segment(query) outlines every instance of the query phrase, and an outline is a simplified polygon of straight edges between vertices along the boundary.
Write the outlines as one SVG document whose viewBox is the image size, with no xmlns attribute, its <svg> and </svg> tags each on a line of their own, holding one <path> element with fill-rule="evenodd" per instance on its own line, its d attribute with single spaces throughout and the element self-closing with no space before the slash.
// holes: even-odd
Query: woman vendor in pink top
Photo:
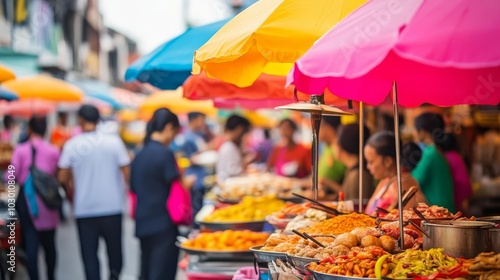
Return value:
<svg viewBox="0 0 500 280">
<path fill-rule="evenodd" d="M 18 183 L 22 186 L 18 195 L 16 207 L 21 227 L 22 241 L 25 246 L 27 257 L 29 275 L 31 280 L 39 280 L 38 265 L 38 249 L 40 245 L 43 247 L 47 269 L 47 279 L 51 280 L 54 279 L 54 275 L 56 260 L 55 235 L 55 230 L 59 222 L 59 214 L 57 210 L 48 209 L 42 200 L 37 194 L 30 195 L 25 190 L 24 185 L 28 177 L 30 167 L 32 163 L 32 147 L 36 150 L 35 165 L 38 169 L 51 175 L 55 175 L 59 158 L 59 149 L 43 140 L 45 134 L 47 129 L 47 122 L 45 118 L 35 116 L 30 119 L 28 125 L 29 140 L 24 143 L 18 145 L 14 150 L 11 161 L 11 165 L 15 167 L 15 176 Z"/>
</svg>

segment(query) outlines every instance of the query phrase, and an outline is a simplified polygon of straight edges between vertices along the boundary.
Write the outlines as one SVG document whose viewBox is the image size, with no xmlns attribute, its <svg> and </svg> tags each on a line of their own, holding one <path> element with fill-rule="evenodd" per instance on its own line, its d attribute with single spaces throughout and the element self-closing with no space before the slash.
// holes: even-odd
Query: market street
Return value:
<svg viewBox="0 0 500 280">
<path fill-rule="evenodd" d="M 58 252 L 57 259 L 56 278 L 63 280 L 69 279 L 76 280 L 85 280 L 83 266 L 80 255 L 79 245 L 76 225 L 74 219 L 69 219 L 58 227 L 56 239 Z M 134 280 L 138 279 L 139 259 L 140 253 L 138 240 L 134 236 L 134 221 L 127 217 L 124 221 L 123 236 L 124 252 L 124 263 L 121 280 Z M 99 257 L 101 261 L 101 271 L 102 279 L 107 279 L 106 252 L 105 244 L 101 242 L 99 248 Z M 41 280 L 46 279 L 44 259 L 43 253 L 40 253 L 39 264 Z M 16 276 L 16 280 L 29 280 L 25 267 L 21 266 Z M 181 270 L 176 280 L 181 280 L 185 279 L 184 275 Z"/>
</svg>

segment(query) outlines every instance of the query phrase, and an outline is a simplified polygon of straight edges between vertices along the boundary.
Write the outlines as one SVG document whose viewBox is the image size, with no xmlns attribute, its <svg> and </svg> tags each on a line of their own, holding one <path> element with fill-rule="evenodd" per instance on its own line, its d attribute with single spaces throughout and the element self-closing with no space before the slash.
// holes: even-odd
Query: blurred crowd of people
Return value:
<svg viewBox="0 0 500 280">
<path fill-rule="evenodd" d="M 46 117 L 33 116 L 28 122 L 26 131 L 19 131 L 12 118 L 5 116 L 0 139 L 4 142 L 16 142 L 11 161 L 16 170 L 16 177 L 20 186 L 17 207 L 30 278 L 39 279 L 37 256 L 40 245 L 44 249 L 48 280 L 53 279 L 56 262 L 55 233 L 61 218 L 65 218 L 61 209 L 51 209 L 27 186 L 30 181 L 30 171 L 33 166 L 58 179 L 66 199 L 71 203 L 78 230 L 82 259 L 87 279 L 100 279 L 99 260 L 96 254 L 101 237 L 106 243 L 110 279 L 118 279 L 122 269 L 123 260 L 122 247 L 123 213 L 127 206 L 127 190 L 136 196 L 134 215 L 136 223 L 135 233 L 141 244 L 141 279 L 175 279 L 179 250 L 175 244 L 179 228 L 171 219 L 165 205 L 174 182 L 179 182 L 191 193 L 193 216 L 203 207 L 208 175 L 214 174 L 219 185 L 223 185 L 226 179 L 259 170 L 297 179 L 305 189 L 310 188 L 312 167 L 310 147 L 302 143 L 298 133 L 303 128 L 290 118 L 282 119 L 275 129 L 263 128 L 261 140 L 251 143 L 250 136 L 253 129 L 251 122 L 243 116 L 231 115 L 225 121 L 223 134 L 214 135 L 208 125 L 206 116 L 198 112 L 189 113 L 187 125 L 183 127 L 175 114 L 165 108 L 157 110 L 147 124 L 143 143 L 132 153 L 125 145 L 115 130 L 103 125 L 99 111 L 92 105 L 83 105 L 78 112 L 78 126 L 69 126 L 66 113 L 59 113 L 57 125 L 49 133 Z M 441 114 L 423 113 L 414 120 L 414 139 L 401 144 L 401 163 L 397 161 L 395 134 L 386 130 L 372 131 L 364 126 L 361 140 L 359 123 L 342 124 L 340 117 L 322 117 L 319 139 L 322 144 L 319 163 L 320 200 L 337 201 L 340 192 L 344 192 L 346 200 L 358 200 L 360 172 L 363 179 L 361 188 L 367 214 L 372 214 L 380 209 L 391 209 L 396 207 L 398 194 L 396 173 L 401 164 L 403 190 L 407 191 L 413 186 L 418 190 L 408 204 L 408 208 L 420 202 L 443 206 L 454 212 L 468 210 L 468 200 L 473 192 L 468 168 L 459 152 L 456 136 L 448 131 Z M 207 151 L 217 151 L 217 157 L 212 169 L 199 162 L 197 157 Z M 498 161 L 487 168 L 493 175 L 498 173 Z M 477 140 L 487 143 L 488 131 L 483 131 Z M 180 166 L 178 158 L 186 158 L 190 163 L 186 166 Z M 483 159 L 492 156 L 480 154 Z M 361 149 L 360 140 L 365 144 Z M 360 165 L 360 153 L 363 161 Z"/>
</svg>

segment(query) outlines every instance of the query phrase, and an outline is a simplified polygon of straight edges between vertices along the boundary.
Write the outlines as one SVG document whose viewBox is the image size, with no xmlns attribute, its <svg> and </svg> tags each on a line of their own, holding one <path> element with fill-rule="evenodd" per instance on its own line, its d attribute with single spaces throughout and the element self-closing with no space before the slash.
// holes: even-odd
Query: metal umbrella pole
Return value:
<svg viewBox="0 0 500 280">
<path fill-rule="evenodd" d="M 402 189 L 401 166 L 401 159 L 400 155 L 401 153 L 400 140 L 399 117 L 398 119 L 399 113 L 398 108 L 397 89 L 397 85 L 395 81 L 394 81 L 392 86 L 393 100 L 394 121 L 395 131 L 396 158 L 397 175 L 398 193 L 398 202 L 399 220 L 400 236 L 399 243 L 401 250 L 404 250 L 404 238 L 403 215 L 402 194 Z"/>
<path fill-rule="evenodd" d="M 313 170 L 313 197 L 316 202 L 318 200 L 319 184 L 319 155 L 319 133 L 322 116 L 321 112 L 311 112 L 311 122 L 313 135 L 312 150 L 312 156 L 313 162 L 312 160 Z"/>
<path fill-rule="evenodd" d="M 317 201 L 318 197 L 319 180 L 318 176 L 319 152 L 319 133 L 322 116 L 336 116 L 351 115 L 351 113 L 346 112 L 334 107 L 330 106 L 324 104 L 324 95 L 311 95 L 309 102 L 299 102 L 277 107 L 274 109 L 285 110 L 292 110 L 297 111 L 306 112 L 310 113 L 311 117 L 312 132 L 313 136 L 312 149 L 313 181 L 313 190 L 314 200 Z"/>
<path fill-rule="evenodd" d="M 359 111 L 360 109 L 359 116 L 359 196 L 358 209 L 359 213 L 363 213 L 363 175 L 364 163 L 363 159 L 364 133 L 364 119 L 363 102 L 359 102 Z"/>
</svg>

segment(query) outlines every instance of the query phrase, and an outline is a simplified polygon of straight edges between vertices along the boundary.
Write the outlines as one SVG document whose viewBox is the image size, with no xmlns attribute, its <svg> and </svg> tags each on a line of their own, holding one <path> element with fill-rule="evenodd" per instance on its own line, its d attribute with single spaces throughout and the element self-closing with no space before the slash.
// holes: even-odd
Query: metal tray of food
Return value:
<svg viewBox="0 0 500 280">
<path fill-rule="evenodd" d="M 204 228 L 210 230 L 222 231 L 227 230 L 249 230 L 259 232 L 263 231 L 264 225 L 266 221 L 262 219 L 262 221 L 239 222 L 211 222 L 197 221 L 201 228 Z"/>
<path fill-rule="evenodd" d="M 310 274 L 309 270 L 306 269 L 306 266 L 310 264 L 311 262 L 315 262 L 320 261 L 319 259 L 303 257 L 296 256 L 288 254 L 287 253 L 287 258 L 288 262 L 294 266 L 297 270 L 304 274 L 308 275 Z"/>
<path fill-rule="evenodd" d="M 176 242 L 177 246 L 186 253 L 190 255 L 195 255 L 211 259 L 220 259 L 243 260 L 251 260 L 254 254 L 249 250 L 234 250 L 230 251 L 218 250 L 206 250 L 184 247 L 181 242 Z"/>
<path fill-rule="evenodd" d="M 361 280 L 374 279 L 378 279 L 376 278 L 365 278 L 359 277 L 347 276 L 331 274 L 322 273 L 307 269 L 308 270 L 310 274 L 312 274 L 315 280 Z"/>
<path fill-rule="evenodd" d="M 251 247 L 250 250 L 253 254 L 255 258 L 258 263 L 268 263 L 275 260 L 280 259 L 285 261 L 287 258 L 286 253 L 268 251 L 264 251 L 260 250 L 263 246 L 264 245 L 259 245 L 257 246 Z"/>
</svg>

